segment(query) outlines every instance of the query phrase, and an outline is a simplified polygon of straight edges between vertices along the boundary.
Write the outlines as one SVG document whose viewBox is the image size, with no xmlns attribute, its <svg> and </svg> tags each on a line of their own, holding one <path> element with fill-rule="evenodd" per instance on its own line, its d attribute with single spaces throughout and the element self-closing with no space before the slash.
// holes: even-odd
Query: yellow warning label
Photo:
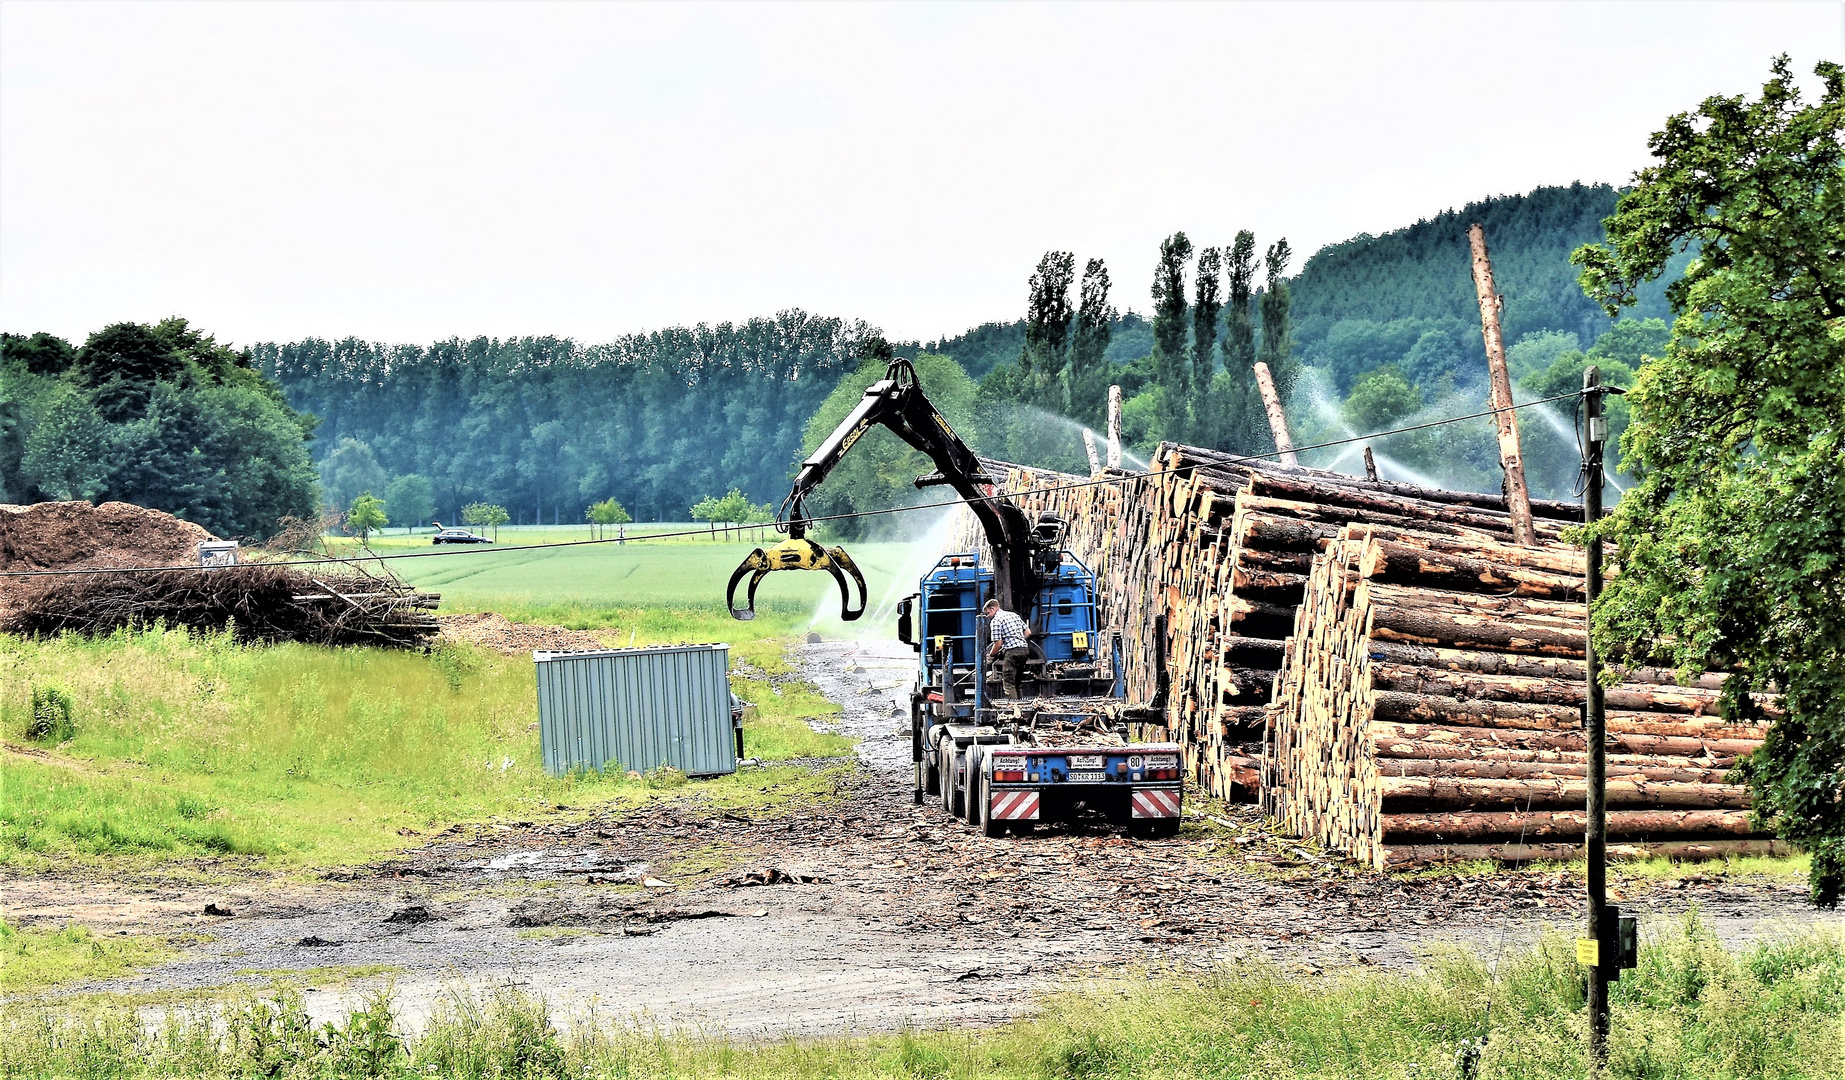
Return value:
<svg viewBox="0 0 1845 1080">
<path fill-rule="evenodd" d="M 1089 646 L 1087 632 L 1079 631 L 1072 632 L 1072 646 L 1074 650 L 1086 650 Z"/>
<path fill-rule="evenodd" d="M 1599 966 L 1599 940 L 1576 940 L 1576 958 L 1579 965 L 1588 966 Z"/>
</svg>

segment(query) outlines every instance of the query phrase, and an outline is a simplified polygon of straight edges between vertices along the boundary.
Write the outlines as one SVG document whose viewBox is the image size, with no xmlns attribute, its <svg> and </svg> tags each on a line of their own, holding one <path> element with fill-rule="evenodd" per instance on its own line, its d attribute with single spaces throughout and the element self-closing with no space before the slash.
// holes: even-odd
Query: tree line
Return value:
<svg viewBox="0 0 1845 1080">
<path fill-rule="evenodd" d="M 253 367 L 249 352 L 230 349 L 178 317 L 152 324 L 114 323 L 91 333 L 79 347 L 48 333 L 0 335 L 0 503 L 57 500 L 119 500 L 169 511 L 222 536 L 268 537 L 284 516 L 309 517 L 316 507 L 316 475 L 307 447 L 316 430 L 315 418 L 290 407 L 280 387 Z"/>
<path fill-rule="evenodd" d="M 790 311 L 744 323 L 677 327 L 591 345 L 552 337 L 453 340 L 423 346 L 315 339 L 251 347 L 254 365 L 281 385 L 294 405 L 319 417 L 323 495 L 334 506 L 345 506 L 363 490 L 384 491 L 408 475 L 426 483 L 435 515 L 457 518 L 463 505 L 476 502 L 503 506 L 514 524 L 583 522 L 590 505 L 612 498 L 639 520 L 685 520 L 700 500 L 736 489 L 758 501 L 779 496 L 804 425 L 873 332 L 862 323 Z"/>
</svg>

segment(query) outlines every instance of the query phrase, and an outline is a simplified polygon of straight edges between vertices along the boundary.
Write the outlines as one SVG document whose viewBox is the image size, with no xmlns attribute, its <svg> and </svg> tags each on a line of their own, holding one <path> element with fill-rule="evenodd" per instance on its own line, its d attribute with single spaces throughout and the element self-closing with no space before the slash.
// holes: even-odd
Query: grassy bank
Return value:
<svg viewBox="0 0 1845 1080">
<path fill-rule="evenodd" d="M 152 860 L 203 855 L 245 855 L 277 865 L 316 865 L 372 859 L 455 822 L 573 807 L 633 803 L 659 795 L 657 787 L 611 775 L 552 779 L 540 767 L 532 661 L 468 648 L 444 648 L 428 654 L 370 649 L 238 645 L 225 636 L 148 629 L 95 639 L 29 640 L 0 635 L 0 730 L 8 744 L 0 777 L 0 866 L 34 868 L 73 858 L 131 857 Z M 740 642 L 733 655 L 763 677 L 736 680 L 737 691 L 761 707 L 745 729 L 750 752 L 769 760 L 847 753 L 846 740 L 816 733 L 802 719 L 837 710 L 799 682 L 772 688 L 768 677 L 788 672 L 781 642 L 766 635 Z M 802 770 L 769 768 L 674 790 L 745 805 L 771 798 L 778 786 L 803 787 Z M 55 743 L 29 742 L 34 689 L 67 695 L 75 732 Z M 683 641 L 697 636 L 677 624 L 662 626 L 660 636 Z"/>
<path fill-rule="evenodd" d="M 1206 975 L 1134 974 L 1049 997 L 1030 1018 L 998 1027 L 746 1045 L 715 1034 L 679 1035 L 584 1016 L 556 1026 L 540 998 L 508 992 L 481 1001 L 458 994 L 419 1034 L 404 1033 L 387 997 L 375 998 L 337 1024 L 314 1029 L 288 992 L 172 1014 L 151 1031 L 121 1003 L 18 1008 L 0 1019 L 0 1076 L 583 1077 L 743 1077 L 1068 1078 L 1163 1077 L 1285 1078 L 1456 1077 L 1466 1047 L 1484 1035 L 1476 1076 L 1487 1078 L 1574 1078 L 1586 1076 L 1579 972 L 1568 941 L 1552 937 L 1536 950 L 1493 967 L 1461 953 L 1433 960 L 1423 972 L 1301 979 L 1256 962 L 1226 966 Z M 1624 1078 L 1820 1078 L 1840 1076 L 1845 1044 L 1845 950 L 1837 933 L 1806 933 L 1733 955 L 1694 922 L 1642 948 L 1641 966 L 1616 984 L 1610 1076 Z"/>
</svg>

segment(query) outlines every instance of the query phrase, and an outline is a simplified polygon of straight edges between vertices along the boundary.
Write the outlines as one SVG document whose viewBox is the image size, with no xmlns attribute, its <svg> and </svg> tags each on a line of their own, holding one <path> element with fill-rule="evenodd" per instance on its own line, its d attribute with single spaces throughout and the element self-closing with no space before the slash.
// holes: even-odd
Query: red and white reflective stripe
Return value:
<svg viewBox="0 0 1845 1080">
<path fill-rule="evenodd" d="M 1000 791 L 992 793 L 990 808 L 990 819 L 995 820 L 1035 820 L 1039 818 L 1040 802 L 1040 794 L 1036 791 Z"/>
<path fill-rule="evenodd" d="M 1162 818 L 1179 816 L 1180 810 L 1181 792 L 1176 789 L 1143 789 L 1133 791 L 1131 798 L 1131 813 L 1133 818 Z"/>
</svg>

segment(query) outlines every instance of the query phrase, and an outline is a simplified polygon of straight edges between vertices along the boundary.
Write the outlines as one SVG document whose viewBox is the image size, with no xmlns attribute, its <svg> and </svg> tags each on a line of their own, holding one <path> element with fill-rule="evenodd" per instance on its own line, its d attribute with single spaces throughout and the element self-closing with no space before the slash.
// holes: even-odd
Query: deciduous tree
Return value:
<svg viewBox="0 0 1845 1080">
<path fill-rule="evenodd" d="M 1177 232 L 1161 243 L 1159 260 L 1152 288 L 1154 349 L 1153 356 L 1157 383 L 1165 392 L 1158 400 L 1162 406 L 1161 427 L 1168 438 L 1182 437 L 1188 418 L 1187 408 L 1191 395 L 1191 370 L 1186 342 L 1187 326 L 1186 268 L 1193 254 L 1193 245 L 1184 232 Z"/>
<path fill-rule="evenodd" d="M 362 544 L 367 542 L 371 531 L 385 527 L 388 523 L 385 502 L 367 492 L 355 498 L 347 513 L 347 524 L 349 529 L 357 530 Z"/>
<path fill-rule="evenodd" d="M 1619 566 L 1593 616 L 1596 640 L 1611 656 L 1731 670 L 1722 699 L 1727 715 L 1743 721 L 1761 717 L 1755 692 L 1781 691 L 1784 703 L 1764 746 L 1745 763 L 1759 819 L 1812 853 L 1811 893 L 1818 903 L 1835 906 L 1845 885 L 1845 68 L 1819 63 L 1822 94 L 1806 104 L 1784 56 L 1758 98 L 1711 96 L 1696 111 L 1672 115 L 1648 143 L 1656 163 L 1640 171 L 1607 225 L 1607 244 L 1577 250 L 1583 288 L 1613 314 L 1682 253 L 1694 253 L 1684 277 L 1667 288 L 1675 319 L 1664 355 L 1642 364 L 1629 397 L 1633 417 L 1621 446 L 1641 478 L 1601 529 L 1618 544 Z"/>
</svg>

